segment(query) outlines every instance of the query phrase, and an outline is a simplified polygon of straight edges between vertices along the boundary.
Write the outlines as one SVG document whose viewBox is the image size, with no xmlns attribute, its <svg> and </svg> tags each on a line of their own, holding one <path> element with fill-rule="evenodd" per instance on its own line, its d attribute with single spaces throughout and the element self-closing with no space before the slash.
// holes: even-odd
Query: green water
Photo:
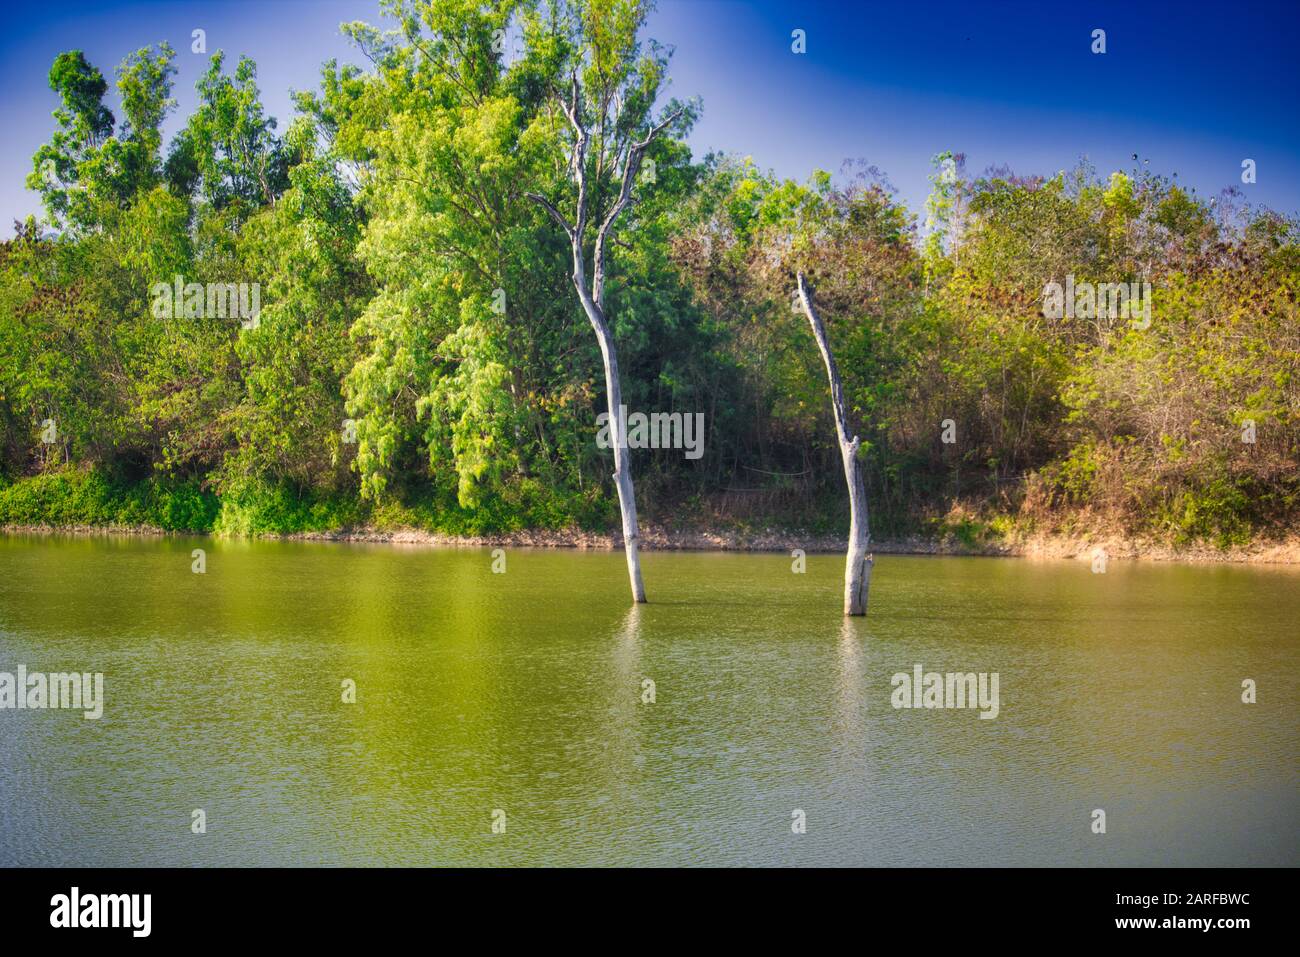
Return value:
<svg viewBox="0 0 1300 957">
<path fill-rule="evenodd" d="M 104 716 L 95 722 L 68 710 L 0 710 L 0 865 L 422 864 L 1289 865 L 1300 863 L 1296 689 L 1300 572 L 1294 569 L 1111 563 L 1104 575 L 1079 562 L 881 556 L 875 566 L 869 619 L 847 623 L 839 616 L 842 561 L 813 555 L 799 576 L 787 556 L 647 553 L 643 563 L 651 604 L 630 613 L 621 553 L 508 550 L 505 574 L 494 574 L 489 550 L 197 540 L 67 539 L 0 537 L 0 670 L 104 672 Z M 976 710 L 895 710 L 890 677 L 919 663 L 928 671 L 998 672 L 1000 714 L 985 721 Z M 206 548 L 206 574 L 191 572 L 193 547 Z M 1243 678 L 1257 682 L 1258 703 L 1241 703 Z M 207 833 L 191 833 L 192 810 L 206 812 Z M 1106 810 L 1106 834 L 1090 831 L 1095 808 Z M 356 681 L 357 703 L 342 702 L 342 680 Z M 793 810 L 806 812 L 806 833 L 792 833 Z M 643 678 L 654 680 L 655 702 L 643 703 Z M 492 833 L 495 809 L 505 811 L 505 833 Z"/>
</svg>

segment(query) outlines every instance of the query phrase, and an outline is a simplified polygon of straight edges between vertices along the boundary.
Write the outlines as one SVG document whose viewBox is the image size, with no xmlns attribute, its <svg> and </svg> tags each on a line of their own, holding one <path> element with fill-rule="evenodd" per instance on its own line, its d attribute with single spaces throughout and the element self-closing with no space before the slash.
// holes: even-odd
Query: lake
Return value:
<svg viewBox="0 0 1300 957">
<path fill-rule="evenodd" d="M 490 550 L 359 544 L 0 535 L 0 671 L 103 673 L 103 717 L 91 721 L 75 710 L 0 709 L 0 865 L 1294 865 L 1300 862 L 1296 695 L 1300 568 L 1112 563 L 1099 575 L 1085 562 L 879 555 L 867 619 L 842 619 L 842 557 L 811 554 L 801 575 L 785 554 L 644 553 L 648 605 L 630 611 L 624 559 L 620 552 L 510 549 L 498 574 Z M 894 675 L 927 672 L 998 674 L 998 716 L 986 720 L 976 708 L 894 708 Z M 1257 703 L 1242 703 L 1244 679 L 1256 682 Z M 205 573 L 192 572 L 194 548 L 205 550 Z M 1096 809 L 1105 810 L 1105 833 L 1093 833 Z"/>
</svg>

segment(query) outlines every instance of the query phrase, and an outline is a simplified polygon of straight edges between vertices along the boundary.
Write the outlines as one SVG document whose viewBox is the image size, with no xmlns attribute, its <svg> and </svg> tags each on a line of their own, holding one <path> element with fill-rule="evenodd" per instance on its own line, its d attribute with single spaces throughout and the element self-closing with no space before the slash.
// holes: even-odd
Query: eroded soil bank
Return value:
<svg viewBox="0 0 1300 957">
<path fill-rule="evenodd" d="M 952 535 L 938 540 L 919 537 L 873 540 L 872 551 L 886 554 L 976 555 L 1032 558 L 1092 560 L 1101 549 L 1109 560 L 1177 561 L 1201 563 L 1237 563 L 1300 564 L 1300 534 L 1223 548 L 1208 544 L 1181 545 L 1112 533 L 1092 535 L 1035 534 L 988 541 L 964 541 Z M 284 540 L 362 542 L 458 547 L 501 546 L 555 548 L 613 549 L 621 546 L 622 535 L 570 530 L 528 530 L 481 536 L 454 536 L 418 529 L 383 529 L 363 527 L 336 531 L 260 535 L 256 537 Z M 748 530 L 684 530 L 648 527 L 642 529 L 642 548 L 655 550 L 788 551 L 798 548 L 808 552 L 838 552 L 844 550 L 844 536 L 776 529 Z M 151 527 L 4 525 L 0 532 L 14 534 L 162 536 L 204 533 L 174 533 Z"/>
</svg>

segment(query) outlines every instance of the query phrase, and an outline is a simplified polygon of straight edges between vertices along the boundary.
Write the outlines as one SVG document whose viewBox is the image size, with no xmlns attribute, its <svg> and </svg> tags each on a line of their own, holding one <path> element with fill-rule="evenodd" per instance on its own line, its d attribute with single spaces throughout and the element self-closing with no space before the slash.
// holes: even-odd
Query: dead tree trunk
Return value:
<svg viewBox="0 0 1300 957">
<path fill-rule="evenodd" d="M 626 433 L 622 407 L 620 375 L 614 341 L 603 311 L 585 291 L 576 274 L 574 280 L 588 318 L 596 333 L 601 350 L 605 374 L 609 425 L 614 441 L 615 469 L 613 475 L 619 498 L 625 551 L 633 599 L 637 603 L 645 603 L 646 599 L 639 558 L 639 532 L 635 494 L 626 445 L 623 440 Z"/>
<path fill-rule="evenodd" d="M 850 498 L 851 522 L 846 561 L 844 610 L 845 616 L 865 616 L 873 559 L 867 550 L 869 542 L 868 511 L 864 483 L 857 455 L 860 444 L 859 437 L 850 435 L 845 409 L 842 384 L 823 323 L 814 306 L 812 294 L 801 272 L 797 277 L 800 302 L 809 321 L 828 374 L 837 436 Z"/>
<path fill-rule="evenodd" d="M 597 229 L 592 256 L 593 269 L 590 289 L 586 279 L 585 239 L 590 213 L 587 163 L 589 134 L 584 118 L 577 73 L 571 76 L 569 102 L 559 101 L 574 131 L 574 143 L 568 172 L 578 191 L 574 221 L 569 223 L 550 201 L 537 193 L 525 193 L 527 197 L 544 208 L 565 232 L 570 242 L 572 257 L 572 280 L 585 313 L 597 336 L 603 359 L 610 430 L 614 438 L 615 479 L 620 505 L 624 542 L 633 599 L 638 604 L 646 601 L 639 560 L 639 532 L 634 487 L 630 468 L 621 396 L 621 383 L 614 339 L 605 314 L 604 290 L 606 246 L 616 221 L 632 201 L 632 189 L 645 151 L 656 136 L 681 114 L 677 111 L 652 128 L 642 141 L 628 140 L 621 152 L 622 176 L 619 194 Z"/>
</svg>

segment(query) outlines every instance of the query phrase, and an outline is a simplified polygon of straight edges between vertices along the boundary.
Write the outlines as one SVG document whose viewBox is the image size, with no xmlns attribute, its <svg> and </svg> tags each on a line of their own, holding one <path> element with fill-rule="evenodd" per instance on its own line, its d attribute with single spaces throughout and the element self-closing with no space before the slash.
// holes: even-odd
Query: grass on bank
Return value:
<svg viewBox="0 0 1300 957">
<path fill-rule="evenodd" d="M 362 528 L 390 530 L 411 528 L 454 536 L 471 536 L 534 529 L 555 530 L 574 527 L 591 530 L 605 527 L 610 515 L 609 504 L 594 495 L 561 497 L 534 483 L 523 483 L 508 496 L 490 498 L 471 510 L 424 489 L 404 500 L 375 504 L 352 494 L 305 493 L 290 486 L 250 482 L 220 496 L 197 481 L 153 477 L 139 481 L 110 475 L 96 469 L 70 469 L 11 480 L 0 479 L 0 526 L 120 528 L 202 533 L 234 537 L 334 532 Z"/>
<path fill-rule="evenodd" d="M 411 529 L 451 536 L 481 536 L 526 531 L 608 531 L 617 528 L 617 511 L 611 499 L 598 491 L 566 496 L 529 480 L 470 509 L 428 487 L 398 499 L 375 504 L 350 493 L 305 493 L 290 486 L 251 482 L 219 496 L 196 480 L 119 477 L 97 469 L 72 469 L 12 479 L 0 478 L 0 526 L 60 528 L 84 527 L 202 533 L 233 537 Z M 1161 509 L 1129 519 L 1078 508 L 1046 508 L 1030 499 L 1017 509 L 986 503 L 981 507 L 955 503 L 942 511 L 875 509 L 871 517 L 876 540 L 919 540 L 954 545 L 973 552 L 995 550 L 1035 535 L 1067 537 L 1140 537 L 1176 547 L 1207 545 L 1224 551 L 1283 536 L 1288 529 L 1261 525 L 1250 513 L 1250 503 L 1238 490 L 1212 485 L 1199 494 L 1184 488 Z M 792 530 L 828 537 L 845 532 L 848 521 L 843 502 L 833 494 L 764 502 L 761 511 L 736 510 L 696 496 L 676 505 L 643 508 L 643 522 L 672 531 L 710 531 L 745 538 Z"/>
</svg>

